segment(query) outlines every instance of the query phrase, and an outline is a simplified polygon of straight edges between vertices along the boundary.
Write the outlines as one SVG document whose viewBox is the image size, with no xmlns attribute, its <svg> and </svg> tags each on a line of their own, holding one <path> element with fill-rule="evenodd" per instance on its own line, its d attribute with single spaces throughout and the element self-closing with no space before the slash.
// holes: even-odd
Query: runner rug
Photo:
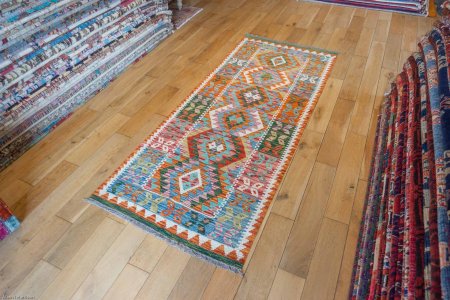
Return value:
<svg viewBox="0 0 450 300">
<path fill-rule="evenodd" d="M 236 272 L 241 272 L 269 208 L 298 144 L 299 140 L 323 88 L 335 60 L 335 55 L 329 52 L 303 48 L 298 46 L 247 35 L 224 61 L 179 107 L 149 138 L 145 140 L 113 174 L 88 200 L 199 257 Z"/>
</svg>

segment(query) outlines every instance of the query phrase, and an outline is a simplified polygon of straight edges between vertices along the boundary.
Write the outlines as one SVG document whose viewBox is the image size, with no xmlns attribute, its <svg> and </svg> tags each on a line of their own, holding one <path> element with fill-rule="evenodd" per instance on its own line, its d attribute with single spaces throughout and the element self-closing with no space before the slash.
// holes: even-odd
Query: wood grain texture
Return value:
<svg viewBox="0 0 450 300">
<path fill-rule="evenodd" d="M 48 251 L 43 259 L 62 270 L 72 258 L 95 231 L 95 230 L 105 218 L 106 214 L 107 213 L 95 207 L 91 207 L 75 223 L 71 225 L 64 236 Z"/>
<path fill-rule="evenodd" d="M 207 300 L 220 300 L 233 299 L 241 281 L 242 277 L 240 274 L 236 274 L 220 268 L 216 268 L 202 296 L 202 299 Z"/>
<path fill-rule="evenodd" d="M 113 300 L 130 300 L 134 299 L 137 294 L 142 286 L 149 275 L 148 273 L 138 268 L 131 265 L 127 264 L 106 294 L 104 299 Z"/>
<path fill-rule="evenodd" d="M 58 240 L 70 226 L 68 222 L 58 217 L 54 216 L 44 228 L 33 239 L 17 252 L 8 264 L 0 270 L 0 290 L 7 294 L 8 294 L 20 284 L 22 279 L 30 273 L 34 267 L 41 259 L 54 243 L 55 244 Z"/>
<path fill-rule="evenodd" d="M 22 221 L 21 227 L 11 236 L 0 243 L 0 295 L 18 296 L 22 293 L 42 299 L 69 299 L 75 296 L 84 299 L 132 299 L 202 298 L 207 299 L 295 299 L 342 299 L 346 297 L 371 160 L 376 117 L 388 82 L 402 66 L 403 61 L 415 47 L 418 38 L 432 27 L 433 19 L 363 9 L 289 0 L 187 0 L 186 4 L 205 8 L 202 12 L 120 76 L 45 138 L 0 174 L 0 194 Z M 89 205 L 83 200 L 172 112 L 227 55 L 243 37 L 247 32 L 307 46 L 338 50 L 338 58 L 274 202 L 272 210 L 243 277 L 218 268 L 195 258 L 131 226 L 127 222 Z"/>
<path fill-rule="evenodd" d="M 190 257 L 188 254 L 184 253 L 179 250 L 172 247 L 168 247 L 162 256 L 152 272 L 137 295 L 136 299 L 148 299 L 150 295 L 156 299 L 167 299 L 189 261 Z"/>
<path fill-rule="evenodd" d="M 167 247 L 167 243 L 151 235 L 147 235 L 146 237 L 139 247 L 130 259 L 129 263 L 149 273 L 151 273 L 161 257 L 164 253 Z"/>
<path fill-rule="evenodd" d="M 272 286 L 268 299 L 273 300 L 281 299 L 286 300 L 292 299 L 292 300 L 301 298 L 302 293 L 305 281 L 305 279 L 301 278 L 283 270 L 284 269 L 278 269 L 277 273 Z"/>
<path fill-rule="evenodd" d="M 103 256 L 123 229 L 123 225 L 108 218 L 106 218 L 97 228 L 93 234 L 83 245 L 77 253 L 58 275 L 45 291 L 42 296 L 43 299 L 70 299 L 77 290 L 80 285 L 90 273 L 97 263 Z"/>
<path fill-rule="evenodd" d="M 292 226 L 292 220 L 283 217 L 276 214 L 270 214 L 263 232 L 251 259 L 251 263 L 246 271 L 236 295 L 236 299 L 265 299 L 269 294 L 271 285 L 276 275 L 277 270 L 282 254 L 282 250 L 285 246 L 290 231 Z"/>
<path fill-rule="evenodd" d="M 336 172 L 336 168 L 320 163 L 316 163 L 310 178 L 310 183 L 308 187 L 300 210 L 297 216 L 293 226 L 279 267 L 282 269 L 302 278 L 307 278 L 310 262 L 313 255 L 321 224 L 326 207 L 330 194 L 330 192 Z"/>
<path fill-rule="evenodd" d="M 329 202 L 327 207 L 326 216 L 337 221 L 348 224 L 350 217 L 359 176 L 366 138 L 357 134 L 350 132 L 347 137 L 344 145 L 339 163 L 336 172 L 336 179 L 334 180 Z"/>
<path fill-rule="evenodd" d="M 189 261 L 172 290 L 170 295 L 168 299 L 196 299 L 200 298 L 209 282 L 213 273 L 214 273 L 215 267 L 214 265 L 207 262 L 199 259 L 195 257 L 191 257 Z"/>
<path fill-rule="evenodd" d="M 344 249 L 347 232 L 347 225 L 327 218 L 324 218 L 319 234 L 318 240 L 311 263 L 310 269 L 305 284 L 301 299 L 332 299 L 334 298 L 341 262 L 341 260 Z"/>
<path fill-rule="evenodd" d="M 92 271 L 78 289 L 72 299 L 102 299 L 106 293 L 120 274 L 133 254 L 139 246 L 145 237 L 145 233 L 143 231 L 132 224 L 128 224 L 117 238 Z"/>
<path fill-rule="evenodd" d="M 313 168 L 316 157 L 323 139 L 323 134 L 308 130 L 305 130 L 300 144 L 288 170 L 287 174 L 282 183 L 271 212 L 273 212 L 290 219 L 294 220 L 301 203 L 303 194 L 306 188 L 309 179 L 309 175 Z"/>
<path fill-rule="evenodd" d="M 338 99 L 337 103 L 332 115 L 325 134 L 324 139 L 320 147 L 320 150 L 317 157 L 317 161 L 336 167 L 339 161 L 343 145 L 346 137 L 350 119 L 353 110 L 354 102 L 349 100 Z"/>
<path fill-rule="evenodd" d="M 31 295 L 34 297 L 39 298 L 46 288 L 56 277 L 59 273 L 60 269 L 42 260 L 36 264 L 36 265 L 30 273 L 24 279 L 20 284 L 14 291 L 11 295 L 20 295 L 24 296 Z"/>
<path fill-rule="evenodd" d="M 338 279 L 336 292 L 335 295 L 335 299 L 344 299 L 348 297 L 349 293 L 351 278 L 355 257 L 357 240 L 359 235 L 362 212 L 366 194 L 367 186 L 367 182 L 363 180 L 359 180 L 353 208 L 347 235 L 343 257 Z"/>
</svg>

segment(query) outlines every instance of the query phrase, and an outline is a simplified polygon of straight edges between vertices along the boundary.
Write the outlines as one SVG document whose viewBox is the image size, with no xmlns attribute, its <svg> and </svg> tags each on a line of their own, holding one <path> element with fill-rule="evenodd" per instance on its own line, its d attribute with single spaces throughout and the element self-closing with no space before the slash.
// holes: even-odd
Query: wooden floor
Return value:
<svg viewBox="0 0 450 300">
<path fill-rule="evenodd" d="M 433 19 L 359 9 L 282 0 L 201 0 L 190 2 L 204 8 L 203 12 L 165 41 L 154 51 L 136 64 L 0 175 L 0 195 L 23 221 L 21 228 L 0 244 L 0 294 L 48 299 L 233 299 L 345 299 L 348 291 L 373 145 L 376 116 L 388 81 L 400 68 L 411 51 L 415 50 L 417 38 L 431 28 Z M 120 163 L 221 61 L 236 45 L 246 32 L 281 40 L 338 51 L 338 59 L 282 185 L 244 277 L 223 270 L 184 253 L 83 201 Z"/>
</svg>

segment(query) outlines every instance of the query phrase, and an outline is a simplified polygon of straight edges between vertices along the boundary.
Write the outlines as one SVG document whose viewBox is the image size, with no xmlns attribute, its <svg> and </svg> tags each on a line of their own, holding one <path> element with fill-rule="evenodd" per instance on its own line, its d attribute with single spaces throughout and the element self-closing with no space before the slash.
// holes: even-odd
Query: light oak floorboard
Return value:
<svg viewBox="0 0 450 300">
<path fill-rule="evenodd" d="M 169 299 L 199 299 L 208 284 L 215 269 L 214 265 L 207 262 L 199 259 L 195 257 L 191 257 L 189 261 L 172 290 L 171 294 L 169 295 Z"/>
<path fill-rule="evenodd" d="M 42 297 L 44 299 L 70 299 L 97 263 L 104 255 L 113 243 L 114 241 L 123 229 L 123 225 L 106 217 L 105 219 L 97 228 L 93 234 L 83 245 L 77 253 L 59 274 L 51 284 L 45 291 Z"/>
<path fill-rule="evenodd" d="M 344 250 L 345 242 L 347 231 L 347 225 L 327 218 L 325 218 L 322 224 L 319 235 L 318 240 L 311 263 L 310 269 L 305 284 L 301 299 L 333 299 L 337 283 L 341 262 L 342 255 Z"/>
<path fill-rule="evenodd" d="M 107 293 L 104 298 L 110 300 L 130 300 L 134 299 L 137 294 L 142 286 L 149 275 L 148 273 L 138 268 L 131 265 L 127 264 Z"/>
<path fill-rule="evenodd" d="M 136 298 L 141 300 L 148 299 L 150 295 L 156 299 L 167 299 L 189 261 L 191 256 L 173 247 L 168 247 L 162 256 L 159 261 L 139 292 Z"/>
<path fill-rule="evenodd" d="M 202 299 L 207 300 L 222 300 L 233 299 L 241 281 L 242 277 L 240 274 L 236 274 L 220 268 L 216 268 L 202 296 Z"/>
<path fill-rule="evenodd" d="M 284 300 L 296 299 L 300 299 L 304 287 L 305 279 L 294 275 L 281 269 L 278 269 L 277 273 L 272 286 L 268 299 L 273 300 L 283 299 Z"/>
<path fill-rule="evenodd" d="M 133 254 L 139 246 L 145 237 L 145 232 L 138 228 L 132 224 L 128 224 L 117 238 L 92 271 L 84 281 L 75 294 L 71 299 L 101 299 L 112 285 L 122 271 Z"/>
<path fill-rule="evenodd" d="M 294 223 L 279 267 L 284 270 L 303 278 L 307 277 L 311 259 L 313 255 L 321 224 L 326 207 L 330 194 L 330 192 L 336 172 L 336 168 L 317 162 L 315 166 L 310 178 L 310 182 L 307 189 L 302 205 Z"/>
<path fill-rule="evenodd" d="M 23 297 L 29 296 L 39 298 L 44 291 L 47 287 L 56 277 L 61 270 L 45 261 L 41 260 L 37 264 L 14 291 L 11 295 L 25 296 Z"/>
<path fill-rule="evenodd" d="M 277 269 L 281 259 L 282 251 L 286 244 L 288 236 L 293 224 L 292 220 L 283 217 L 276 214 L 270 214 L 260 239 L 251 259 L 249 266 L 243 278 L 238 291 L 236 295 L 236 299 L 263 299 L 267 297 L 270 291 L 271 284 L 276 276 Z"/>
</svg>

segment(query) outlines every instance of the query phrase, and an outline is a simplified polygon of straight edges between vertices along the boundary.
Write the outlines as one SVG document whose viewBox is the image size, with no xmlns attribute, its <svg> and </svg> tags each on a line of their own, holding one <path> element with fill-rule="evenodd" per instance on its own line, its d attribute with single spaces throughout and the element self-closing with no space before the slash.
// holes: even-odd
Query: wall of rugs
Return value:
<svg viewBox="0 0 450 300">
<path fill-rule="evenodd" d="M 151 50 L 172 32 L 171 12 L 168 8 L 167 0 L 109 0 L 53 1 L 49 0 L 25 1 L 14 0 L 0 2 L 0 170 L 3 169 L 41 139 L 123 71 L 132 63 Z"/>
<path fill-rule="evenodd" d="M 444 20 L 435 25 L 434 29 L 420 40 L 418 52 L 413 54 L 404 65 L 403 70 L 396 78 L 385 99 L 379 119 L 369 186 L 361 227 L 350 295 L 352 299 L 402 298 L 407 299 L 450 299 L 449 207 L 450 199 L 450 95 L 449 87 L 450 37 L 450 26 L 448 20 Z"/>
</svg>

